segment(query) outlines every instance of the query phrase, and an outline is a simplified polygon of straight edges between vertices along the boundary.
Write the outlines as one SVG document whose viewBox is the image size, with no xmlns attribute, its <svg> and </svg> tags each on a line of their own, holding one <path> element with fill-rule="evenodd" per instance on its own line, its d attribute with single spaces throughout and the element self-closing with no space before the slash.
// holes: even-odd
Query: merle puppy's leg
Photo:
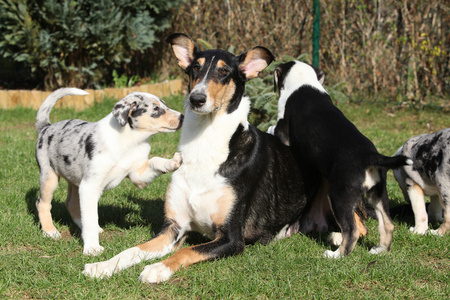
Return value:
<svg viewBox="0 0 450 300">
<path fill-rule="evenodd" d="M 41 170 L 40 175 L 40 193 L 39 198 L 36 203 L 36 207 L 41 225 L 44 232 L 44 236 L 47 236 L 56 239 L 60 238 L 61 236 L 57 229 L 55 227 L 52 221 L 51 210 L 52 205 L 51 204 L 53 194 L 56 189 L 58 185 L 59 179 L 58 175 L 51 169 Z"/>
<path fill-rule="evenodd" d="M 443 222 L 443 207 L 441 203 L 439 195 L 433 195 L 435 196 L 430 196 L 430 203 L 428 209 L 428 219 L 431 221 Z"/>
<path fill-rule="evenodd" d="M 444 213 L 443 218 L 443 222 L 440 227 L 436 230 L 430 230 L 430 233 L 439 235 L 443 236 L 447 232 L 450 230 L 450 176 L 442 172 L 436 177 L 437 185 L 439 188 L 439 198 L 441 201 Z"/>
<path fill-rule="evenodd" d="M 83 241 L 83 254 L 88 255 L 97 255 L 103 252 L 104 248 L 99 243 L 99 234 L 98 213 L 98 202 L 103 191 L 100 183 L 91 179 L 81 181 L 79 188 L 80 207 L 82 239 Z"/>
<path fill-rule="evenodd" d="M 414 183 L 407 186 L 407 194 L 410 201 L 412 209 L 414 214 L 415 222 L 415 226 L 409 229 L 415 234 L 420 234 L 422 235 L 426 233 L 428 229 L 428 215 L 426 211 L 425 202 L 425 196 L 423 190 L 418 184 Z"/>
</svg>

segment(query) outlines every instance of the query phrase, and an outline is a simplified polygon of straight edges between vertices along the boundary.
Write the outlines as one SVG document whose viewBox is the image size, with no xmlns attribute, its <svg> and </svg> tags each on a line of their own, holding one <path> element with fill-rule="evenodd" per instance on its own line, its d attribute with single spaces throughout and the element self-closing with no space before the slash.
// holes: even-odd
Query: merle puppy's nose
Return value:
<svg viewBox="0 0 450 300">
<path fill-rule="evenodd" d="M 202 107 L 206 102 L 206 98 L 207 98 L 205 94 L 201 93 L 194 93 L 192 94 L 191 94 L 189 99 L 193 107 L 198 108 Z"/>
</svg>

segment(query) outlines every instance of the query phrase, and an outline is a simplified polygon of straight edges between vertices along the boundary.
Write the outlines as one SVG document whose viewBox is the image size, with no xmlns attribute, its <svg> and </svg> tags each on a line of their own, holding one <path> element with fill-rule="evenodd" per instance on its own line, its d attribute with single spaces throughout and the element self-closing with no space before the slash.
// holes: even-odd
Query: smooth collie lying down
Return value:
<svg viewBox="0 0 450 300">
<path fill-rule="evenodd" d="M 262 47 L 255 47 L 237 57 L 221 49 L 200 51 L 191 38 L 183 34 L 172 34 L 165 39 L 171 44 L 179 65 L 189 76 L 189 90 L 185 102 L 185 118 L 179 144 L 179 151 L 182 155 L 183 163 L 173 175 L 167 193 L 165 207 L 165 221 L 160 233 L 146 243 L 126 250 L 107 261 L 85 265 L 84 275 L 95 277 L 109 276 L 142 261 L 163 256 L 175 250 L 173 255 L 163 261 L 146 266 L 139 278 L 144 282 L 160 282 L 168 280 L 172 274 L 181 268 L 202 261 L 224 257 L 242 252 L 246 245 L 258 242 L 265 243 L 290 235 L 290 225 L 296 223 L 306 204 L 303 182 L 290 149 L 273 136 L 260 131 L 248 123 L 247 119 L 250 109 L 250 99 L 244 96 L 245 82 L 255 76 L 274 60 L 270 51 Z M 210 242 L 180 249 L 186 236 L 189 231 L 197 231 L 210 238 Z"/>
</svg>

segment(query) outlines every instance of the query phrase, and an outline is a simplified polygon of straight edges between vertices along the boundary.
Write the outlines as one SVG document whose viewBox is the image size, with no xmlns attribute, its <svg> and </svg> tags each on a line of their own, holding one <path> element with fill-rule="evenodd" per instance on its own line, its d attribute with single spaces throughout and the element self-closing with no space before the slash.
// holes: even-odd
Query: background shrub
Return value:
<svg viewBox="0 0 450 300">
<path fill-rule="evenodd" d="M 394 102 L 420 105 L 429 104 L 447 105 L 450 85 L 449 53 L 450 49 L 450 8 L 448 2 L 435 0 L 424 1 L 420 0 L 401 1 L 395 0 L 346 0 L 342 1 L 320 0 L 321 17 L 320 22 L 320 66 L 326 73 L 326 84 L 340 88 L 344 87 L 347 94 L 355 100 L 381 98 Z M 240 53 L 253 46 L 260 45 L 268 48 L 281 60 L 284 54 L 293 57 L 312 52 L 313 1 L 283 0 L 188 0 L 176 11 L 170 28 L 171 32 L 186 32 L 200 44 L 204 40 L 213 46 L 227 49 L 231 47 L 236 54 Z M 172 66 L 176 66 L 170 52 L 166 51 L 162 69 L 168 76 L 176 72 Z"/>
<path fill-rule="evenodd" d="M 112 71 L 117 69 L 119 73 L 132 73 L 129 69 L 136 57 L 143 60 L 143 56 L 158 40 L 157 34 L 169 27 L 170 9 L 180 2 L 180 0 L 101 0 L 38 0 L 0 0 L 0 52 L 5 66 L 10 67 L 3 75 L 11 76 L 11 69 L 23 70 L 22 82 L 26 80 L 51 90 L 61 86 L 93 87 L 111 83 Z M 151 72 L 151 62 L 156 57 L 149 55 L 150 59 L 145 72 Z M 133 74 L 143 70 L 138 68 Z"/>
</svg>

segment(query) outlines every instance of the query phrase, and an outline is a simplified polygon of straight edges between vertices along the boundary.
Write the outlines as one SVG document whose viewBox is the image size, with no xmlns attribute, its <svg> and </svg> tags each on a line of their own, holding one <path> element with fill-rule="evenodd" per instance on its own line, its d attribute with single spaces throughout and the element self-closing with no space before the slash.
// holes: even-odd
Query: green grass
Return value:
<svg viewBox="0 0 450 300">
<path fill-rule="evenodd" d="M 449 235 L 442 237 L 410 235 L 408 229 L 412 224 L 412 218 L 394 218 L 396 227 L 391 252 L 382 256 L 370 256 L 367 251 L 378 242 L 377 222 L 368 219 L 370 234 L 359 241 L 353 253 L 344 259 L 330 260 L 322 257 L 324 251 L 329 248 L 324 235 L 305 236 L 300 234 L 267 246 L 256 245 L 247 247 L 242 255 L 198 264 L 177 273 L 165 284 L 150 285 L 139 283 L 138 277 L 146 263 L 140 264 L 104 280 L 96 280 L 84 277 L 81 273 L 85 264 L 107 259 L 125 249 L 147 240 L 161 228 L 165 191 L 171 175 L 160 176 L 144 190 L 138 190 L 127 180 L 115 189 L 104 193 L 99 204 L 100 224 L 105 230 L 99 241 L 106 251 L 98 257 L 83 256 L 80 232 L 71 220 L 65 208 L 66 184 L 62 181 L 54 195 L 53 218 L 62 235 L 62 240 L 55 241 L 43 237 L 37 218 L 34 204 L 38 195 L 38 170 L 34 156 L 36 136 L 34 125 L 36 110 L 20 109 L 0 111 L 0 298 L 117 299 L 230 299 L 258 299 L 329 298 L 333 299 L 376 298 L 415 298 L 419 299 L 442 298 L 449 296 L 450 242 Z M 437 111 L 396 110 L 375 104 L 339 104 L 340 108 L 375 144 L 383 154 L 392 155 L 405 140 L 413 135 L 437 130 L 448 126 L 448 114 Z M 111 111 L 114 102 L 110 100 L 82 112 L 65 109 L 55 109 L 52 113 L 52 121 L 74 118 L 96 121 Z M 179 133 L 157 135 L 151 138 L 152 154 L 169 158 L 176 150 Z M 388 180 L 388 189 L 393 205 L 405 203 L 390 170 Z M 166 99 L 170 107 L 181 110 L 182 96 Z M 192 244 L 202 239 L 196 235 L 187 242 Z"/>
</svg>

